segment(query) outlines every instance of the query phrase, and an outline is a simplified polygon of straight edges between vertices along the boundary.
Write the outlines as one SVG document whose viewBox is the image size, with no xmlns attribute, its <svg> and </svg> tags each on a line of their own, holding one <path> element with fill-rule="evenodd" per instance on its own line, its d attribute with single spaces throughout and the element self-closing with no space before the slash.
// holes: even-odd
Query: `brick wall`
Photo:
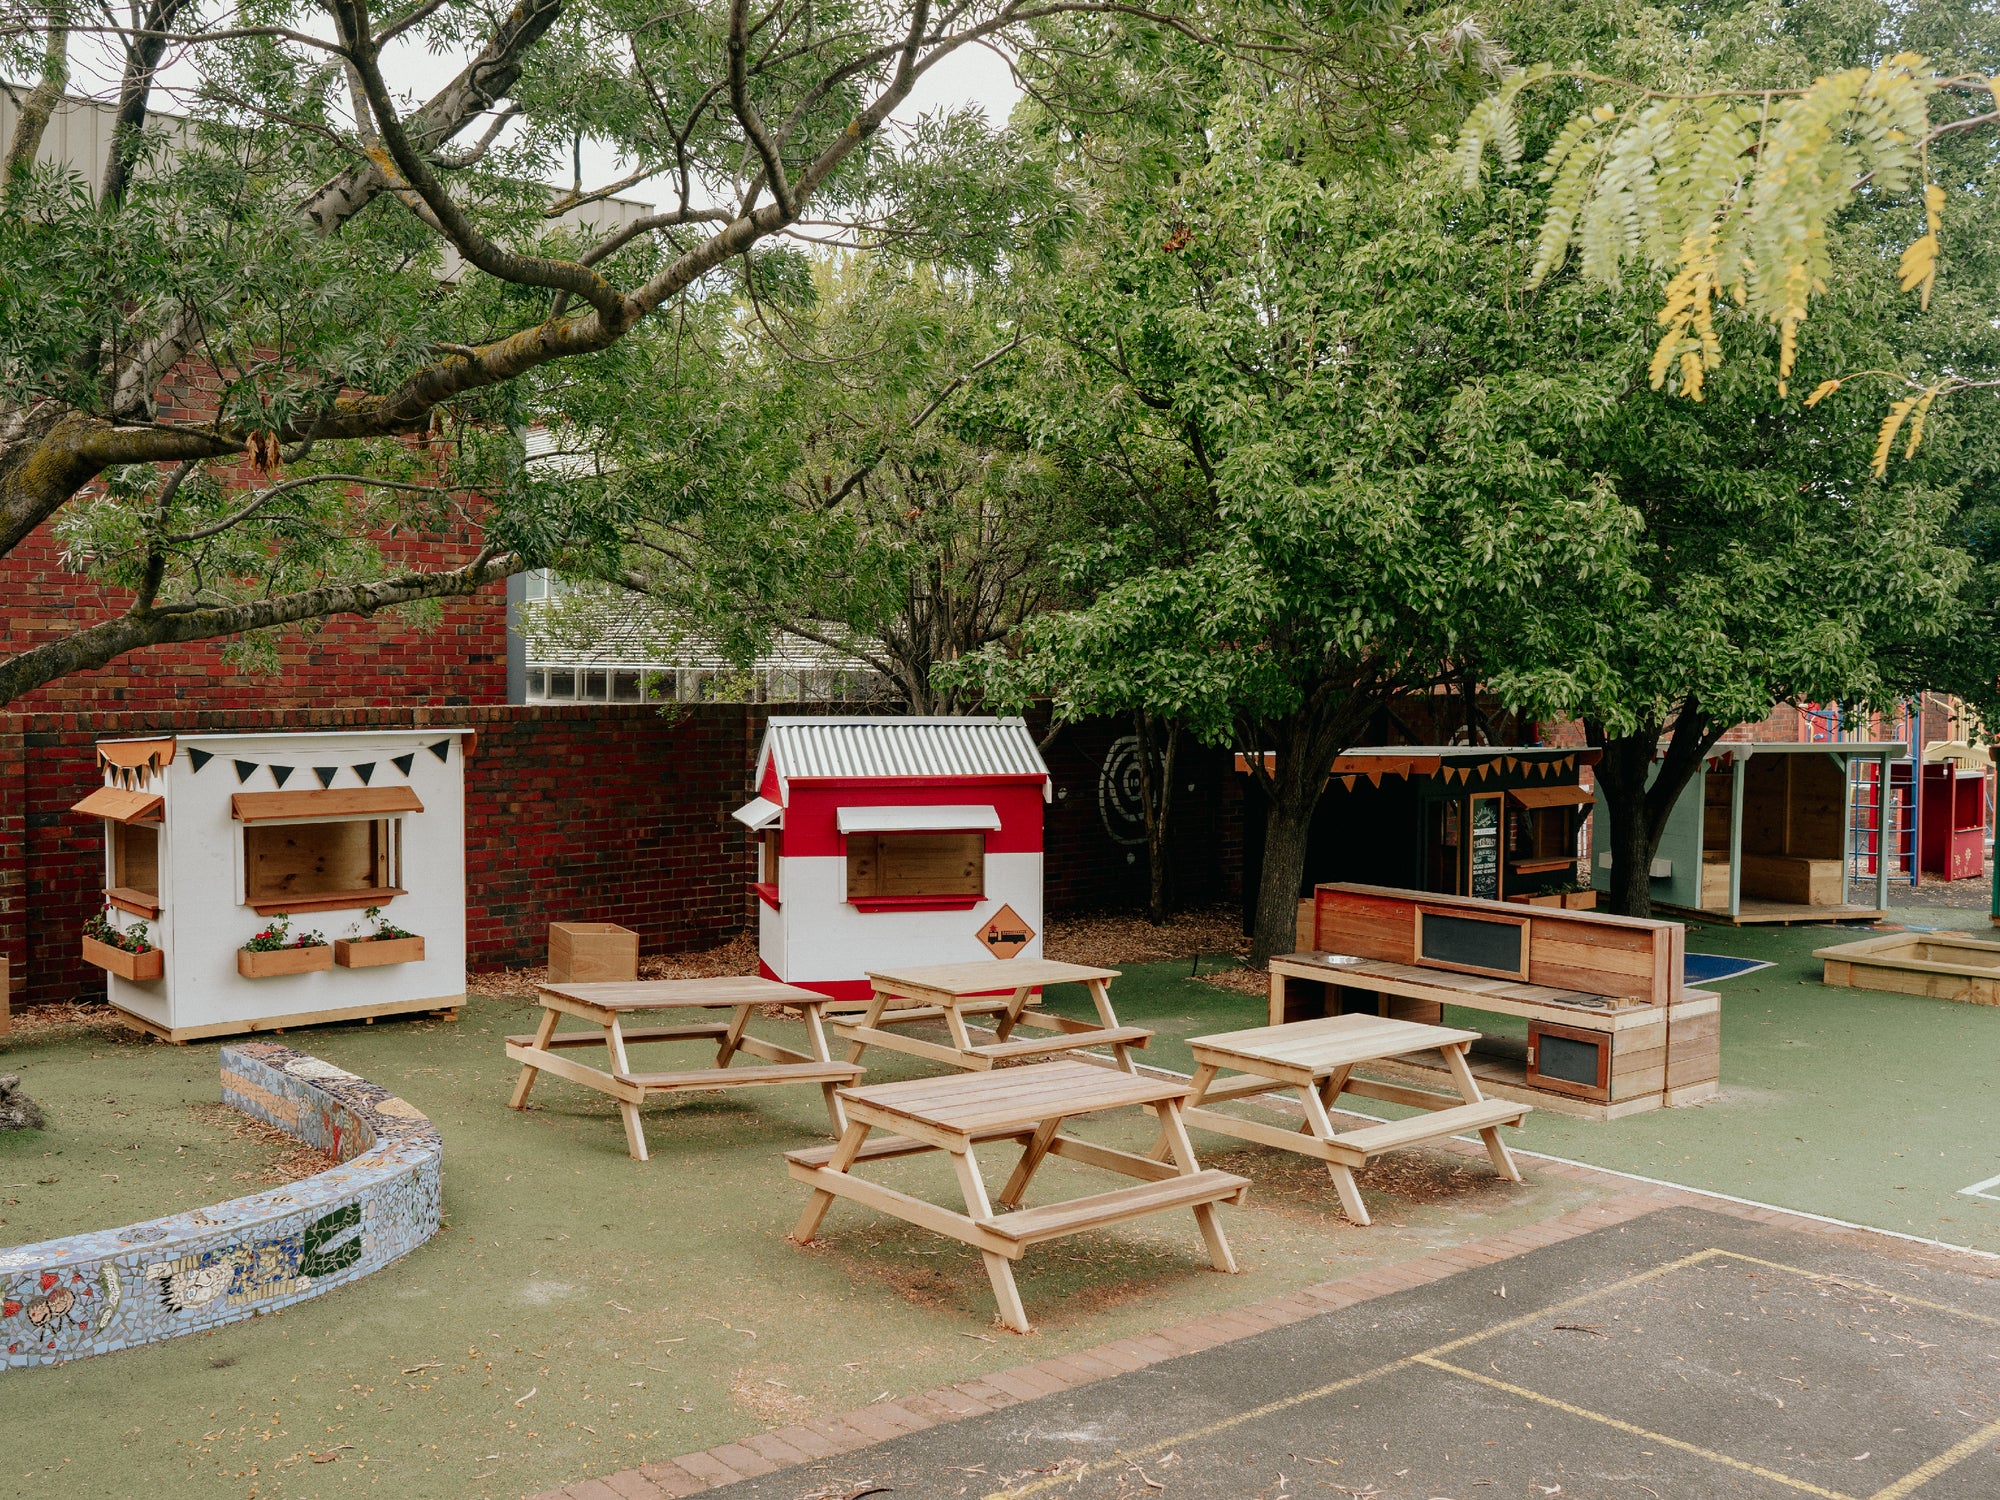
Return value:
<svg viewBox="0 0 2000 1500">
<path fill-rule="evenodd" d="M 15 711 L 154 709 L 188 701 L 226 710 L 319 706 L 487 705 L 507 702 L 505 583 L 496 583 L 472 598 L 443 601 L 438 625 L 416 630 L 407 616 L 335 617 L 313 632 L 289 631 L 279 645 L 280 668 L 276 673 L 247 670 L 225 659 L 222 640 L 143 648 L 98 669 L 66 676 L 8 706 Z M 46 524 L 0 561 L 0 660 L 124 612 L 130 597 L 62 570 L 60 543 Z M 438 536 L 385 538 L 377 543 L 390 569 L 437 569 L 461 564 L 477 553 L 477 534 L 463 531 Z"/>
<path fill-rule="evenodd" d="M 749 777 L 766 710 L 756 705 L 710 704 L 668 718 L 649 706 L 453 707 L 81 712 L 0 715 L 0 952 L 13 961 L 17 1000 L 52 1002 L 102 995 L 101 975 L 78 958 L 78 928 L 100 902 L 102 828 L 67 810 L 96 784 L 95 740 L 155 732 L 254 732 L 445 726 L 473 727 L 479 740 L 466 772 L 468 952 L 474 969 L 541 963 L 550 920 L 612 920 L 640 932 L 642 953 L 710 947 L 752 919 L 750 843 L 728 814 L 750 796 Z M 1101 723 L 1066 729 L 1049 752 L 1060 795 L 1048 812 L 1048 896 L 1050 907 L 1112 908 L 1144 901 L 1145 852 L 1110 838 L 1099 795 L 1105 758 L 1123 728 Z M 1176 849 L 1180 900 L 1190 904 L 1233 899 L 1240 888 L 1236 777 L 1227 774 L 1227 757 L 1189 747 L 1183 750 Z"/>
</svg>

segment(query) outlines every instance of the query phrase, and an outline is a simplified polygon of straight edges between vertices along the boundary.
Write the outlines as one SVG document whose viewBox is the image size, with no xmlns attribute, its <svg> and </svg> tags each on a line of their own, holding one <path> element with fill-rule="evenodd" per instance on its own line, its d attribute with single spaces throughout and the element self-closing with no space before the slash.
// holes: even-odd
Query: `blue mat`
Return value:
<svg viewBox="0 0 2000 1500">
<path fill-rule="evenodd" d="M 1773 966 L 1770 962 L 1736 958 L 1724 956 L 1689 952 L 1684 955 L 1684 982 L 1690 984 L 1707 984 Z"/>
</svg>

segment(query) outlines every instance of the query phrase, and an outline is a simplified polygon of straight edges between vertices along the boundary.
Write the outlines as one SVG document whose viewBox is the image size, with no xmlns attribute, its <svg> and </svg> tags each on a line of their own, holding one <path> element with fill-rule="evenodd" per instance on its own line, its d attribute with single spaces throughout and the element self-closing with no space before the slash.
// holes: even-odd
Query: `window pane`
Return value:
<svg viewBox="0 0 2000 1500">
<path fill-rule="evenodd" d="M 622 669 L 611 672 L 611 696 L 613 701 L 624 702 L 637 702 L 641 699 L 640 682 L 640 673 L 636 670 L 627 670 Z"/>
<path fill-rule="evenodd" d="M 552 700 L 572 700 L 576 695 L 576 673 L 570 669 L 551 669 L 548 674 L 548 686 L 547 697 Z"/>
</svg>

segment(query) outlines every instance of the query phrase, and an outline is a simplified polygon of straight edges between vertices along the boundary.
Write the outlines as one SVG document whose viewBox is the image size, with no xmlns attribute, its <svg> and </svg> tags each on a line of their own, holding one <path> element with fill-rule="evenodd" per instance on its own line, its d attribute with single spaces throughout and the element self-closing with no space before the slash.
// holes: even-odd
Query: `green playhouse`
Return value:
<svg viewBox="0 0 2000 1500">
<path fill-rule="evenodd" d="M 1910 752 L 1902 742 L 1720 744 L 1691 779 L 1670 813 L 1650 875 L 1653 904 L 1736 924 L 1871 919 L 1886 914 L 1888 883 L 1896 852 L 1882 858 L 1885 826 L 1894 834 L 1894 801 L 1903 791 L 1892 784 L 1891 764 Z M 1599 890 L 1609 889 L 1608 816 L 1592 818 L 1592 880 Z M 1886 788 L 1891 816 L 1883 817 Z"/>
</svg>

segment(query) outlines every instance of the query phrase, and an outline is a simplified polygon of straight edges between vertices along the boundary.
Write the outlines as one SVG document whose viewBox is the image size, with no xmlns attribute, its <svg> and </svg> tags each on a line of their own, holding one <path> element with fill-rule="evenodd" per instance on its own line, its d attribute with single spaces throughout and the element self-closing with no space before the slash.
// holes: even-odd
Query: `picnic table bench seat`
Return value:
<svg viewBox="0 0 2000 1500">
<path fill-rule="evenodd" d="M 862 1066 L 836 1062 L 712 1068 L 646 1073 L 613 1072 L 612 1077 L 618 1081 L 652 1092 L 725 1089 L 799 1083 L 852 1083 L 866 1071 Z"/>
</svg>

